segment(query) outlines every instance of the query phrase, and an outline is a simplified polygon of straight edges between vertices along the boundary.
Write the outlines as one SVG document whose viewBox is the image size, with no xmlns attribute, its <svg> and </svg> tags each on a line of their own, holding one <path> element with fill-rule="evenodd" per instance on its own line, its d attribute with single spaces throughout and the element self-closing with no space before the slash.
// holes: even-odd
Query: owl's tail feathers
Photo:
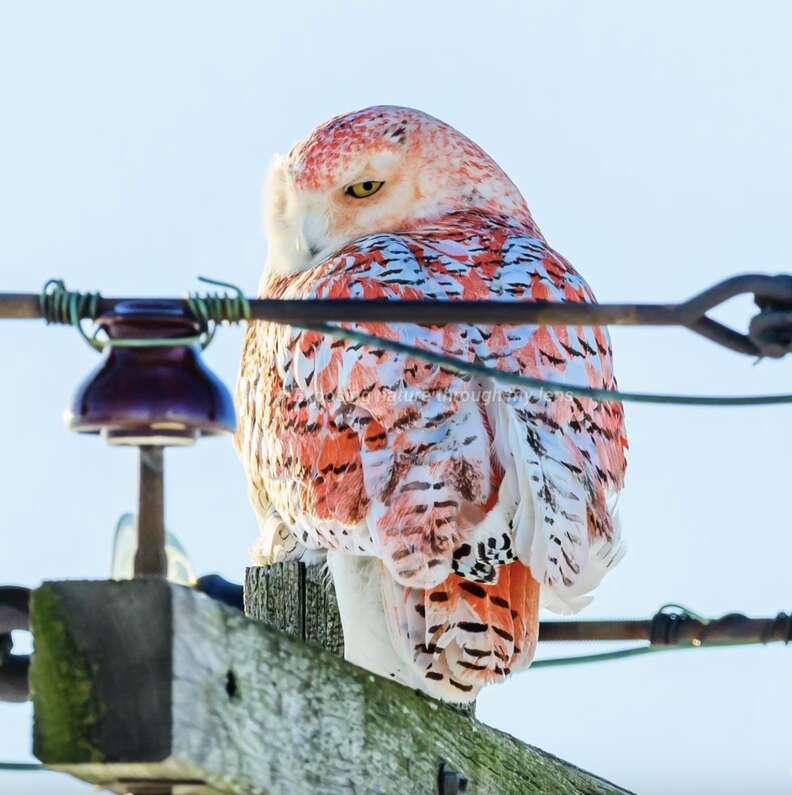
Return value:
<svg viewBox="0 0 792 795">
<path fill-rule="evenodd" d="M 558 584 L 542 589 L 541 607 L 563 615 L 575 614 L 593 601 L 591 593 L 608 573 L 620 562 L 626 551 L 626 545 L 622 537 L 620 518 L 615 512 L 612 519 L 612 534 L 610 538 L 599 537 L 590 540 L 587 563 L 580 575 L 569 587 Z"/>
<path fill-rule="evenodd" d="M 475 699 L 481 687 L 489 683 L 502 680 L 512 672 L 528 666 L 533 658 L 537 641 L 540 584 L 531 576 L 530 569 L 518 561 L 500 567 L 498 582 L 493 584 L 476 583 L 454 573 L 436 587 L 429 589 L 408 588 L 399 584 L 383 569 L 383 601 L 392 643 L 401 658 L 412 666 L 425 691 L 446 701 L 467 702 Z"/>
</svg>

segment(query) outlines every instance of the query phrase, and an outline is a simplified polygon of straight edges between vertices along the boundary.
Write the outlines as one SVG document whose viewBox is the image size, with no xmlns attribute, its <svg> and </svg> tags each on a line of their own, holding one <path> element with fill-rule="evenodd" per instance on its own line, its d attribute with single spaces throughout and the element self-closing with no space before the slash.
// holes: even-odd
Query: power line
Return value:
<svg viewBox="0 0 792 795">
<path fill-rule="evenodd" d="M 646 640 L 649 644 L 605 652 L 535 660 L 530 667 L 538 668 L 607 661 L 663 651 L 718 647 L 722 648 L 782 642 L 786 645 L 792 642 L 792 615 L 781 611 L 774 618 L 750 618 L 738 613 L 730 613 L 716 619 L 708 619 L 681 605 L 672 603 L 662 606 L 652 618 L 635 620 L 597 620 L 541 622 L 539 632 L 539 643 L 557 642 Z"/>
<path fill-rule="evenodd" d="M 41 771 L 46 769 L 44 765 L 35 763 L 10 762 L 4 761 L 0 761 L 0 771 Z"/>
<path fill-rule="evenodd" d="M 372 335 L 327 324 L 303 324 L 302 328 L 362 343 L 370 346 L 403 354 L 436 364 L 445 369 L 460 373 L 490 378 L 498 382 L 525 389 L 581 396 L 601 402 L 629 402 L 672 405 L 709 406 L 754 406 L 792 403 L 792 394 L 781 394 L 746 396 L 710 396 L 625 392 L 617 390 L 568 384 L 511 373 L 453 357 L 424 350 Z"/>
<path fill-rule="evenodd" d="M 330 324 L 326 321 L 351 323 L 382 322 L 440 325 L 450 323 L 517 324 L 558 324 L 681 325 L 725 347 L 749 355 L 779 358 L 792 350 L 792 275 L 745 274 L 725 280 L 679 304 L 603 304 L 502 301 L 450 301 L 312 300 L 248 299 L 233 285 L 208 279 L 202 281 L 233 290 L 234 294 L 191 295 L 188 299 L 149 299 L 103 298 L 100 294 L 69 291 L 61 280 L 49 280 L 41 294 L 0 294 L 0 318 L 43 318 L 49 323 L 74 325 L 93 347 L 170 345 L 209 344 L 219 324 L 261 320 L 287 324 L 419 358 L 455 372 L 486 377 L 518 388 L 576 395 L 602 402 L 630 402 L 700 406 L 750 406 L 792 403 L 792 394 L 716 396 L 629 392 L 567 384 L 503 371 Z M 116 340 L 101 342 L 85 333 L 81 322 L 135 300 L 152 301 L 186 313 L 198 321 L 203 331 L 190 339 Z M 749 292 L 761 310 L 752 320 L 747 336 L 711 319 L 706 313 L 729 299 Z"/>
<path fill-rule="evenodd" d="M 207 279 L 202 281 L 232 289 L 235 294 L 150 299 L 106 298 L 97 293 L 84 293 L 66 290 L 61 281 L 51 279 L 44 293 L 0 293 L 0 319 L 46 319 L 50 322 L 74 322 L 72 311 L 77 311 L 77 320 L 92 319 L 124 302 L 138 300 L 165 302 L 194 313 L 197 305 L 206 311 L 205 322 L 237 322 L 243 318 L 239 311 L 242 301 L 250 312 L 244 319 L 268 321 L 298 326 L 319 322 L 381 322 L 435 325 L 466 323 L 513 325 L 581 325 L 682 326 L 727 348 L 748 355 L 778 358 L 791 350 L 792 341 L 792 275 L 744 274 L 729 278 L 677 304 L 602 304 L 567 302 L 524 301 L 516 297 L 496 301 L 436 300 L 411 301 L 319 299 L 246 299 L 235 286 Z M 761 309 L 747 335 L 740 333 L 707 316 L 709 312 L 735 296 L 751 294 Z"/>
</svg>

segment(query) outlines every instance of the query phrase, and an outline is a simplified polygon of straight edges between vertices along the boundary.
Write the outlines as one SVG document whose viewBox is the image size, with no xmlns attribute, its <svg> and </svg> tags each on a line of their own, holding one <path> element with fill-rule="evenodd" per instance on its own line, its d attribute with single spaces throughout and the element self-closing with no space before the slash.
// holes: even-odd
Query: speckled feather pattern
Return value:
<svg viewBox="0 0 792 795">
<path fill-rule="evenodd" d="M 546 605 L 566 613 L 580 608 L 588 591 L 621 554 L 608 499 L 623 487 L 626 442 L 621 405 L 601 403 L 569 395 L 521 391 L 446 370 L 416 358 L 288 327 L 259 323 L 248 329 L 237 392 L 239 419 L 237 441 L 266 540 L 263 555 L 269 560 L 327 550 L 379 558 L 383 566 L 383 595 L 394 648 L 425 678 L 429 691 L 453 700 L 472 699 L 482 686 L 530 663 L 536 645 L 540 593 Z M 547 245 L 519 196 L 519 212 L 504 187 L 508 215 L 500 198 L 447 212 L 405 230 L 363 236 L 305 271 L 264 279 L 262 295 L 279 298 L 368 298 L 406 300 L 594 301 L 593 293 L 569 263 Z M 609 335 L 601 328 L 479 325 L 429 326 L 378 323 L 347 326 L 422 349 L 558 382 L 615 389 Z M 297 179 L 316 186 L 372 131 L 351 139 L 340 137 L 337 121 L 291 154 Z M 388 147 L 401 119 L 388 118 L 384 127 Z M 473 161 L 488 167 L 491 162 L 476 146 Z"/>
</svg>

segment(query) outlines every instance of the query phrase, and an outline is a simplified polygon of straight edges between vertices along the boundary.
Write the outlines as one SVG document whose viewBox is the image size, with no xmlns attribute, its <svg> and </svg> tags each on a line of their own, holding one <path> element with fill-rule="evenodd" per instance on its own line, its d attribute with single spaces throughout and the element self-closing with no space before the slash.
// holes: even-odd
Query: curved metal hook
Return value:
<svg viewBox="0 0 792 795">
<path fill-rule="evenodd" d="M 12 586 L 2 586 L 0 590 L 0 701 L 13 702 L 23 702 L 29 700 L 30 694 L 28 679 L 30 656 L 12 654 L 13 644 L 11 632 L 17 630 L 29 631 L 29 607 L 30 589 Z"/>
<path fill-rule="evenodd" d="M 780 358 L 792 351 L 792 275 L 743 274 L 725 280 L 678 305 L 674 313 L 677 319 L 691 330 L 722 346 L 741 353 L 759 357 Z M 750 321 L 748 334 L 740 333 L 709 317 L 706 313 L 734 297 L 751 293 L 761 312 Z"/>
</svg>

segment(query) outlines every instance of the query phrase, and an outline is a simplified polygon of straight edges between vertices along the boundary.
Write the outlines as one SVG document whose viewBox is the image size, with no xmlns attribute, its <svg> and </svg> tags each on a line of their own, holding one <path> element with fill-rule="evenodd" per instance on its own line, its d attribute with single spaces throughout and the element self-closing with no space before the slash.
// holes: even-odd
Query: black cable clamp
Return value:
<svg viewBox="0 0 792 795">
<path fill-rule="evenodd" d="M 751 320 L 749 326 L 749 336 L 760 351 L 761 356 L 773 358 L 780 358 L 788 353 L 792 353 L 792 301 L 780 300 L 776 297 L 767 297 L 756 293 L 755 302 L 761 312 Z"/>
<path fill-rule="evenodd" d="M 677 646 L 679 643 L 679 635 L 681 626 L 694 618 L 686 612 L 667 612 L 663 608 L 654 615 L 651 622 L 649 639 L 651 646 Z"/>
<path fill-rule="evenodd" d="M 0 701 L 20 703 L 29 700 L 30 696 L 28 673 L 30 662 L 30 655 L 13 654 L 13 641 L 11 632 L 17 630 L 29 631 L 29 606 L 30 590 L 22 587 L 8 586 L 0 586 Z"/>
<path fill-rule="evenodd" d="M 792 613 L 788 614 L 782 611 L 778 613 L 773 621 L 768 621 L 760 640 L 761 644 L 766 644 L 774 640 L 782 640 L 784 645 L 788 645 L 792 640 Z"/>
</svg>

